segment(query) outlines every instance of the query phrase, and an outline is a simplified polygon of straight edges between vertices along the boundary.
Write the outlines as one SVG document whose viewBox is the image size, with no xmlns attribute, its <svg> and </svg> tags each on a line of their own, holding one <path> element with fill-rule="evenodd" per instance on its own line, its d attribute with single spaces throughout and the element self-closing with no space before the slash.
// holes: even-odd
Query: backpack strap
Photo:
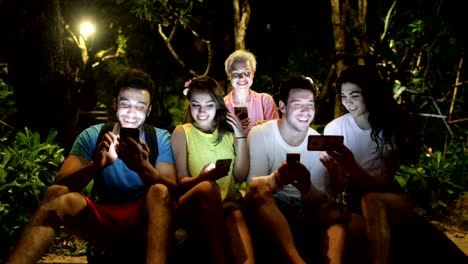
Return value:
<svg viewBox="0 0 468 264">
<path fill-rule="evenodd" d="M 156 164 L 156 160 L 158 156 L 159 152 L 157 137 L 155 129 L 152 125 L 144 124 L 144 128 L 146 139 L 148 145 L 150 150 L 149 157 L 149 161 L 154 168 Z"/>
<path fill-rule="evenodd" d="M 155 129 L 152 125 L 144 124 L 144 128 L 147 144 L 149 147 L 150 151 L 149 156 L 149 161 L 150 163 L 154 168 L 159 152 L 157 137 Z M 99 133 L 96 144 L 96 148 L 101 141 L 104 134 L 110 131 L 112 131 L 114 126 L 115 122 L 110 122 L 105 124 L 104 124 Z"/>
</svg>

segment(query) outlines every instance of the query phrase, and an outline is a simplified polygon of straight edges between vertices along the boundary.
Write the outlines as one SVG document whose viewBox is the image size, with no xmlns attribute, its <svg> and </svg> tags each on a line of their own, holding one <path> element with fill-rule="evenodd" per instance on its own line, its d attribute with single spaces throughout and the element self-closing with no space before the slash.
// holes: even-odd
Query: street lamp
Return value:
<svg viewBox="0 0 468 264">
<path fill-rule="evenodd" d="M 94 26 L 91 22 L 87 21 L 83 22 L 82 22 L 80 26 L 80 35 L 85 39 L 83 40 L 87 40 L 87 37 L 93 34 L 95 30 Z"/>
<path fill-rule="evenodd" d="M 91 22 L 87 21 L 85 21 L 81 23 L 80 28 L 80 33 L 79 35 L 77 44 L 81 51 L 82 59 L 82 60 L 85 66 L 89 59 L 88 52 L 88 48 L 86 42 L 88 37 L 93 34 L 95 30 L 94 26 Z"/>
</svg>

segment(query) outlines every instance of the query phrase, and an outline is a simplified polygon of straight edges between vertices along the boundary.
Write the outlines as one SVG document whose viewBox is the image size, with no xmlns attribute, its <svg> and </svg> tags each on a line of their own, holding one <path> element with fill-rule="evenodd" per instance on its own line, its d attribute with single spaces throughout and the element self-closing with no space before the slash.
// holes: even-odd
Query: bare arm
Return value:
<svg viewBox="0 0 468 264">
<path fill-rule="evenodd" d="M 115 147 L 117 143 L 117 137 L 112 132 L 108 132 L 103 136 L 103 140 L 98 146 L 95 151 L 93 160 L 89 160 L 83 157 L 72 154 L 68 156 L 62 165 L 54 182 L 56 184 L 67 186 L 72 191 L 81 192 L 93 178 L 100 174 L 102 169 L 112 164 L 117 158 Z"/>
<path fill-rule="evenodd" d="M 234 147 L 236 155 L 235 163 L 233 169 L 233 175 L 236 182 L 242 182 L 246 180 L 249 172 L 250 164 L 249 151 L 247 143 L 247 139 L 246 137 L 240 121 L 235 115 L 228 113 L 227 118 L 227 122 L 233 127 L 234 131 Z"/>
</svg>

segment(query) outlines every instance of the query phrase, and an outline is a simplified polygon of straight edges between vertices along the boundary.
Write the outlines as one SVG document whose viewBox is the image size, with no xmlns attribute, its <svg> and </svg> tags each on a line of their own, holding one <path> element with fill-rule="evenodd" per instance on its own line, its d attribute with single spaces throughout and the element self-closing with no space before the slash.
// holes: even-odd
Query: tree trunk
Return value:
<svg viewBox="0 0 468 264">
<path fill-rule="evenodd" d="M 235 47 L 236 50 L 245 49 L 246 45 L 245 44 L 245 36 L 248 24 L 249 24 L 251 10 L 250 8 L 250 4 L 248 0 L 244 0 L 243 4 L 241 9 L 240 6 L 240 0 L 233 0 L 234 16 L 234 25 Z"/>
<path fill-rule="evenodd" d="M 35 132 L 39 132 L 42 138 L 48 135 L 51 129 L 59 130 L 59 143 L 66 148 L 71 144 L 74 138 L 73 125 L 72 99 L 70 93 L 73 84 L 70 76 L 65 57 L 64 44 L 64 29 L 58 0 L 30 0 L 28 1 L 15 2 L 12 11 L 15 15 L 11 16 L 17 21 L 12 21 L 11 42 L 10 50 L 8 59 L 9 73 L 16 97 L 18 120 L 17 128 L 21 129 L 26 126 Z"/>
<path fill-rule="evenodd" d="M 331 7 L 332 12 L 331 16 L 333 28 L 335 44 L 335 56 L 336 58 L 334 70 L 336 71 L 336 76 L 339 76 L 341 72 L 345 67 L 344 58 L 345 60 L 346 46 L 346 13 L 347 5 L 346 3 L 340 4 L 340 0 L 331 0 Z M 343 114 L 343 110 L 341 105 L 341 101 L 339 99 L 336 95 L 335 102 L 334 118 L 341 116 Z"/>
<path fill-rule="evenodd" d="M 334 69 L 336 72 L 336 76 L 339 76 L 346 67 L 345 60 L 349 57 L 356 59 L 357 64 L 366 64 L 366 59 L 371 51 L 367 40 L 366 26 L 367 10 L 367 0 L 361 0 L 357 1 L 357 5 L 354 10 L 352 6 L 348 5 L 349 1 L 335 0 L 331 0 L 331 8 L 332 12 L 331 16 L 334 34 L 335 46 L 335 65 Z M 357 28 L 358 36 L 357 50 L 349 51 L 346 46 L 347 25 Z M 338 95 L 335 99 L 335 109 L 334 114 L 335 118 L 343 115 L 343 108 Z M 328 92 L 328 85 L 324 92 L 325 97 Z"/>
</svg>

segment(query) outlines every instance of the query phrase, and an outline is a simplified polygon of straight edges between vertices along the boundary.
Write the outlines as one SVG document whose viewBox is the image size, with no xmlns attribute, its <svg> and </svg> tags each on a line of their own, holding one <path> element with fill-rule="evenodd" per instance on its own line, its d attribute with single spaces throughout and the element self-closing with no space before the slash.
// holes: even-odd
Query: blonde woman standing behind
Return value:
<svg viewBox="0 0 468 264">
<path fill-rule="evenodd" d="M 236 50 L 225 60 L 225 69 L 227 76 L 231 83 L 232 91 L 223 98 L 226 106 L 230 112 L 235 113 L 235 107 L 247 107 L 248 117 L 241 119 L 245 133 L 247 134 L 253 126 L 267 120 L 278 119 L 279 116 L 276 104 L 272 96 L 267 93 L 257 93 L 251 89 L 256 71 L 256 65 L 257 63 L 254 55 L 250 52 L 246 50 Z"/>
</svg>

